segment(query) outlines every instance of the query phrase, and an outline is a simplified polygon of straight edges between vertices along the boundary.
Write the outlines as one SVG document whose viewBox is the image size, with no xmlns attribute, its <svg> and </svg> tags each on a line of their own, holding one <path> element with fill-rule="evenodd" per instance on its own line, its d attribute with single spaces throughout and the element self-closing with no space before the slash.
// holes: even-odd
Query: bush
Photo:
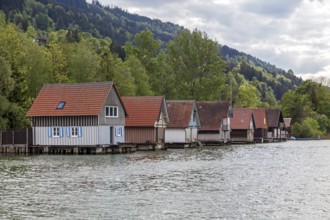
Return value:
<svg viewBox="0 0 330 220">
<path fill-rule="evenodd" d="M 296 137 L 305 138 L 316 138 L 322 136 L 324 136 L 324 132 L 321 131 L 318 122 L 314 119 L 309 117 L 305 119 L 300 123 L 296 123 L 292 125 L 292 132 Z"/>
</svg>

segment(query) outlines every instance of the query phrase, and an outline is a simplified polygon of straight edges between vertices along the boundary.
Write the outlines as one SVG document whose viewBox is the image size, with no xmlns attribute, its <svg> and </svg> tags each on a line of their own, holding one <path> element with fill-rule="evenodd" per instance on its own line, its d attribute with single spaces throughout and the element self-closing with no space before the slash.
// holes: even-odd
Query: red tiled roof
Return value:
<svg viewBox="0 0 330 220">
<path fill-rule="evenodd" d="M 220 128 L 222 121 L 222 119 L 228 116 L 229 112 L 229 104 L 228 102 L 208 101 L 198 101 L 200 102 L 196 102 L 201 126 L 200 131 L 218 131 Z"/>
<path fill-rule="evenodd" d="M 127 96 L 126 97 L 122 97 L 122 100 L 124 104 L 127 111 L 128 117 L 126 117 L 126 121 L 124 125 L 129 126 L 154 127 L 155 121 L 158 121 L 161 111 L 163 101 L 163 97 L 161 96 L 140 96 L 136 97 L 132 96 L 131 97 Z"/>
<path fill-rule="evenodd" d="M 169 122 L 167 126 L 169 128 L 185 128 L 189 127 L 189 124 L 191 117 L 194 105 L 195 102 L 190 100 L 191 101 L 180 101 L 168 100 L 166 101 L 167 105 L 167 109 L 169 117 Z"/>
<path fill-rule="evenodd" d="M 245 130 L 249 129 L 250 125 L 251 118 L 253 118 L 253 111 L 249 109 L 245 109 L 241 108 L 239 109 L 234 109 L 233 112 L 233 117 L 231 120 L 231 129 L 234 130 Z"/>
<path fill-rule="evenodd" d="M 102 110 L 105 101 L 112 88 L 115 88 L 112 82 L 98 82 L 94 83 L 77 83 L 49 84 L 45 84 L 40 91 L 33 104 L 27 114 L 28 117 L 41 116 L 76 116 L 99 115 Z M 60 102 L 65 102 L 63 109 L 56 109 Z"/>
<path fill-rule="evenodd" d="M 253 111 L 255 121 L 256 125 L 256 128 L 259 129 L 268 129 L 267 117 L 266 113 L 266 109 L 262 108 L 257 108 L 259 109 L 249 109 Z"/>
</svg>

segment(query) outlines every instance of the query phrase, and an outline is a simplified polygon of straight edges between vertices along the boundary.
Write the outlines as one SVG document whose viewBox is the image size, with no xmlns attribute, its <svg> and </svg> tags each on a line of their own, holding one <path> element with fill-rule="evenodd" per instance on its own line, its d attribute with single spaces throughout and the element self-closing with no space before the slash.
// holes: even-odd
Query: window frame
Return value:
<svg viewBox="0 0 330 220">
<path fill-rule="evenodd" d="M 56 109 L 57 110 L 62 110 L 64 107 L 66 103 L 65 101 L 60 101 L 57 106 Z"/>
<path fill-rule="evenodd" d="M 123 135 L 123 128 L 121 127 L 118 127 L 114 130 L 116 130 L 115 134 L 116 132 L 116 137 L 122 137 Z"/>
<path fill-rule="evenodd" d="M 118 118 L 119 116 L 118 106 L 105 106 L 105 117 L 108 118 Z"/>
<path fill-rule="evenodd" d="M 70 134 L 71 132 L 71 137 L 79 137 L 79 128 L 77 127 L 71 127 L 71 131 Z"/>
<path fill-rule="evenodd" d="M 59 138 L 60 136 L 60 127 L 53 127 L 52 132 L 52 137 Z"/>
</svg>

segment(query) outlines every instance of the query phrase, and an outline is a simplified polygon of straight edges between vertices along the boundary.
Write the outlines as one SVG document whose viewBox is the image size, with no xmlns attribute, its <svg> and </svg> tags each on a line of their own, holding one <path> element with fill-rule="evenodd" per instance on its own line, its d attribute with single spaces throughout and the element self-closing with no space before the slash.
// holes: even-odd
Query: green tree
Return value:
<svg viewBox="0 0 330 220">
<path fill-rule="evenodd" d="M 42 30 L 47 30 L 49 26 L 49 18 L 46 14 L 42 13 L 38 13 L 35 18 L 36 22 L 38 28 Z"/>
<path fill-rule="evenodd" d="M 238 107 L 249 108 L 255 108 L 259 107 L 260 103 L 260 96 L 259 92 L 255 86 L 248 84 L 244 84 L 239 87 L 239 94 L 240 106 Z"/>
<path fill-rule="evenodd" d="M 136 90 L 134 82 L 134 79 L 131 74 L 129 67 L 124 63 L 123 63 L 121 59 L 115 56 L 111 53 L 109 48 L 104 48 L 102 53 L 101 54 L 100 69 L 98 77 L 97 75 L 97 80 L 100 81 L 114 81 L 120 93 L 120 95 L 135 95 L 135 90 Z"/>
<path fill-rule="evenodd" d="M 127 55 L 128 59 L 132 56 L 138 58 L 144 67 L 148 76 L 148 83 L 153 91 L 157 91 L 159 86 L 158 81 L 158 76 L 159 66 L 157 56 L 160 50 L 161 42 L 155 39 L 153 33 L 149 31 L 143 31 L 137 34 L 136 34 L 133 40 L 133 44 L 129 42 L 125 44 L 125 51 Z"/>
<path fill-rule="evenodd" d="M 218 55 L 218 44 L 208 38 L 207 34 L 196 30 L 191 33 L 190 31 L 186 30 L 180 34 L 172 41 L 167 44 L 168 60 L 174 75 L 175 75 L 175 80 L 177 92 L 175 98 L 203 100 L 210 100 L 219 99 L 221 93 L 229 87 L 224 87 L 225 78 L 224 74 L 225 70 L 225 63 Z"/>
<path fill-rule="evenodd" d="M 10 104 L 11 104 L 8 99 L 8 97 L 14 88 L 14 81 L 11 77 L 10 65 L 1 57 L 0 58 L 0 79 L 1 77 L 0 86 L 0 130 L 4 130 L 10 127 L 9 125 L 10 123 L 7 117 L 6 117 L 10 109 Z"/>
<path fill-rule="evenodd" d="M 8 121 L 8 128 L 15 128 L 22 127 L 28 123 L 25 117 L 25 112 L 29 105 L 29 100 L 27 94 L 28 89 L 27 85 L 26 76 L 28 69 L 26 62 L 26 57 L 28 53 L 25 46 L 28 42 L 32 44 L 32 41 L 27 41 L 26 35 L 21 32 L 16 26 L 9 24 L 1 28 L 0 37 L 0 56 L 7 62 L 10 67 L 11 77 L 14 81 L 14 88 L 10 92 L 7 98 L 9 102 L 9 108 L 10 110 L 6 113 L 6 117 Z"/>
<path fill-rule="evenodd" d="M 153 94 L 153 92 L 151 90 L 149 83 L 149 78 L 144 67 L 141 63 L 139 59 L 134 56 L 130 56 L 125 63 L 129 67 L 130 71 L 131 74 L 134 79 L 135 88 L 136 88 L 135 94 L 139 96 L 148 96 Z"/>
<path fill-rule="evenodd" d="M 61 83 L 68 82 L 70 81 L 67 74 L 67 61 L 62 49 L 61 48 L 58 44 L 54 42 L 50 42 L 48 45 L 48 63 L 50 67 L 49 80 L 49 82 L 56 83 Z"/>
<path fill-rule="evenodd" d="M 323 135 L 325 135 L 318 129 L 320 128 L 318 123 L 315 119 L 308 117 L 307 117 L 300 123 L 298 122 L 292 125 L 292 132 L 296 137 L 309 138 L 315 138 L 320 137 Z"/>
<path fill-rule="evenodd" d="M 66 56 L 67 62 L 68 77 L 70 81 L 77 82 L 90 82 L 95 81 L 95 77 L 97 76 L 97 72 L 99 69 L 98 65 L 99 63 L 99 57 L 95 54 L 90 46 L 84 42 L 78 43 L 66 43 L 62 46 Z"/>
<path fill-rule="evenodd" d="M 305 95 L 296 94 L 296 92 L 294 91 L 290 91 L 286 93 L 283 96 L 281 101 L 282 111 L 285 117 L 291 117 L 293 122 L 298 122 L 302 120 L 307 117 L 311 117 L 313 113 L 310 102 L 307 96 Z"/>
<path fill-rule="evenodd" d="M 172 69 L 173 68 L 170 64 L 169 66 L 168 55 L 163 51 L 161 51 L 157 57 L 157 66 L 156 70 L 152 76 L 152 78 L 150 82 L 152 89 L 156 96 L 157 95 L 163 95 L 167 98 L 173 98 L 177 92 L 176 84 L 175 80 L 175 76 Z"/>
<path fill-rule="evenodd" d="M 25 60 L 27 64 L 27 72 L 26 77 L 28 90 L 27 95 L 30 99 L 34 99 L 45 82 L 50 82 L 47 73 L 51 73 L 51 68 L 48 61 L 48 56 L 50 56 L 47 52 L 45 48 L 45 47 L 40 46 L 35 42 L 36 43 L 31 43 L 26 45 L 27 50 L 28 50 L 30 55 L 26 56 Z"/>
</svg>

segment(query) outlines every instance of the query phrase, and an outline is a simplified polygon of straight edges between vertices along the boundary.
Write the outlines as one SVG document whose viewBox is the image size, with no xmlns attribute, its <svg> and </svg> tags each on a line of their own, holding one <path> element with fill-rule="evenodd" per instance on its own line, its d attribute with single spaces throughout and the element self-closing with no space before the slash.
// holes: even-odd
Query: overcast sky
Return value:
<svg viewBox="0 0 330 220">
<path fill-rule="evenodd" d="M 330 1 L 322 0 L 208 0 L 206 1 L 198 0 L 98 0 L 103 5 L 114 5 L 133 13 L 170 22 L 181 25 L 192 30 L 196 28 L 207 33 L 210 38 L 215 40 L 223 45 L 227 45 L 236 49 L 250 54 L 286 70 L 292 69 L 296 75 L 301 76 L 305 79 L 312 75 L 315 76 L 325 76 L 330 77 Z"/>
</svg>

